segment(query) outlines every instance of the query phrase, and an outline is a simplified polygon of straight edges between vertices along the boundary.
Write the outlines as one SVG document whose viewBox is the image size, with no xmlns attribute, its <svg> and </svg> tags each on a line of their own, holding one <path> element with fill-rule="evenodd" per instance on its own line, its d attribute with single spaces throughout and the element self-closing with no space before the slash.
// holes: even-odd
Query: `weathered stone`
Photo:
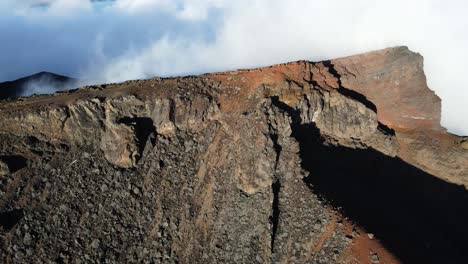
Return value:
<svg viewBox="0 0 468 264">
<path fill-rule="evenodd" d="M 335 60 L 316 63 L 302 61 L 255 69 L 177 78 L 144 80 L 84 88 L 71 92 L 25 98 L 20 101 L 0 102 L 0 156 L 21 157 L 28 161 L 17 168 L 19 173 L 9 174 L 6 164 L 0 163 L 0 213 L 13 223 L 1 229 L 0 259 L 23 258 L 22 262 L 89 262 L 96 260 L 110 262 L 177 263 L 339 263 L 361 256 L 360 262 L 369 262 L 369 248 L 342 261 L 353 245 L 360 245 L 359 239 L 369 238 L 347 230 L 336 207 L 348 205 L 364 195 L 359 191 L 370 192 L 368 199 L 358 200 L 358 212 L 374 212 L 379 206 L 364 211 L 359 207 L 374 199 L 383 200 L 385 206 L 394 206 L 385 199 L 396 199 L 405 213 L 422 210 L 427 206 L 403 207 L 413 201 L 413 190 L 409 194 L 399 179 L 428 178 L 425 183 L 432 186 L 437 177 L 459 184 L 467 184 L 467 153 L 456 136 L 448 135 L 439 127 L 440 101 L 426 86 L 421 57 L 405 48 L 394 48 Z M 460 199 L 447 207 L 436 205 L 437 212 L 425 213 L 435 218 L 449 215 L 461 240 L 466 230 L 456 225 L 468 219 L 459 213 L 453 219 L 451 210 L 466 202 L 461 194 Z M 456 193 L 451 186 L 432 189 L 426 193 L 434 200 L 446 190 Z M 385 220 L 401 219 L 390 211 L 379 211 Z M 435 245 L 446 253 L 467 252 L 461 250 Z M 375 188 L 359 188 L 363 178 L 372 183 Z M 390 196 L 378 197 L 381 191 L 388 195 L 385 183 L 391 184 Z M 394 181 L 384 177 L 400 168 Z M 420 240 L 412 240 L 414 247 L 425 247 Z M 369 171 L 352 172 L 356 164 Z M 415 257 L 430 258 L 425 251 Z M 332 191 L 327 185 L 328 180 L 334 183 Z M 406 192 L 404 203 L 397 199 Z M 330 198 L 344 198 L 341 204 Z M 23 255 L 13 248 L 25 250 Z M 360 215 L 364 224 L 368 218 Z"/>
<path fill-rule="evenodd" d="M 4 176 L 10 173 L 10 171 L 8 165 L 0 160 L 0 177 L 3 176 Z"/>
</svg>

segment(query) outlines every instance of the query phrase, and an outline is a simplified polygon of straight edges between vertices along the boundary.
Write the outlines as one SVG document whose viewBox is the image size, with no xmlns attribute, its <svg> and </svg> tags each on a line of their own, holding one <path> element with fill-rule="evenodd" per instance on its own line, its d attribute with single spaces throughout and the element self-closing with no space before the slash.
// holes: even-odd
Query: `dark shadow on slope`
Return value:
<svg viewBox="0 0 468 264">
<path fill-rule="evenodd" d="M 462 187 L 442 181 L 407 163 L 398 158 L 391 158 L 371 149 L 359 150 L 342 147 L 329 147 L 322 145 L 320 141 L 309 136 L 317 133 L 312 127 L 302 126 L 293 132 L 301 143 L 301 156 L 303 160 L 303 167 L 311 173 L 305 180 L 313 192 L 327 200 L 335 207 L 341 208 L 345 215 L 368 231 L 375 234 L 387 248 L 405 263 L 463 263 L 468 259 L 468 198 L 467 191 Z"/>
<path fill-rule="evenodd" d="M 300 115 L 295 110 L 273 98 L 274 104 L 290 114 L 293 120 L 293 135 L 299 142 L 303 168 L 311 174 L 304 180 L 313 191 L 333 206 L 339 209 L 353 221 L 375 235 L 382 243 L 404 263 L 465 263 L 468 258 L 468 193 L 463 187 L 445 182 L 397 158 L 392 158 L 371 149 L 362 150 L 340 147 L 324 146 L 319 129 L 313 124 L 300 125 Z"/>
<path fill-rule="evenodd" d="M 3 230 L 8 231 L 12 229 L 23 217 L 24 213 L 22 209 L 15 209 L 10 211 L 0 212 L 0 226 Z"/>
</svg>

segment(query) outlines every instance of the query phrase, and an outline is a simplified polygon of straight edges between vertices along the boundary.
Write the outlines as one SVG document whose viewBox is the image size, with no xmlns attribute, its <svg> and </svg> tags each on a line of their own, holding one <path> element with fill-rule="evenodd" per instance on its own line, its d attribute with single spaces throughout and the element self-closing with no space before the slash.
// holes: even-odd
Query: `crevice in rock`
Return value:
<svg viewBox="0 0 468 264">
<path fill-rule="evenodd" d="M 269 122 L 269 136 L 273 143 L 273 148 L 276 155 L 275 159 L 273 181 L 271 187 L 273 197 L 271 213 L 269 220 L 270 220 L 271 231 L 270 244 L 271 253 L 274 253 L 274 246 L 276 238 L 278 227 L 280 214 L 279 197 L 280 192 L 281 188 L 281 180 L 276 173 L 278 166 L 279 160 L 281 155 L 282 147 L 278 141 L 278 132 L 276 127 Z M 278 104 L 280 98 L 276 97 L 272 97 L 271 100 L 273 105 Z"/>
<path fill-rule="evenodd" d="M 395 131 L 389 127 L 379 122 L 378 123 L 378 130 L 379 130 L 385 134 L 386 135 L 395 136 Z"/>
<path fill-rule="evenodd" d="M 175 101 L 173 99 L 169 99 L 169 120 L 173 123 L 175 124 L 176 120 L 174 119 L 176 119 L 175 114 L 176 109 L 174 108 L 176 108 Z"/>
<path fill-rule="evenodd" d="M 26 144 L 30 146 L 34 146 L 33 147 L 37 145 L 40 141 L 37 137 L 33 136 L 28 136 L 26 139 Z"/>
<path fill-rule="evenodd" d="M 155 143 L 155 139 L 156 129 L 151 118 L 145 117 L 125 117 L 118 120 L 117 123 L 124 124 L 133 128 L 135 135 L 136 143 L 138 151 L 138 155 L 137 161 L 142 158 L 143 152 L 145 148 L 147 142 L 149 139 L 154 147 Z"/>
<path fill-rule="evenodd" d="M 363 95 L 350 89 L 348 89 L 340 85 L 339 89 L 338 90 L 339 93 L 347 97 L 355 100 L 363 104 L 368 108 L 377 113 L 377 108 L 374 103 L 373 103 L 370 101 Z"/>
<path fill-rule="evenodd" d="M 333 75 L 332 76 L 336 78 L 338 82 L 339 87 L 342 87 L 341 76 L 337 71 L 334 66 L 331 62 L 330 60 L 325 60 L 327 61 L 322 61 L 323 65 L 328 68 L 329 73 Z"/>
<path fill-rule="evenodd" d="M 292 120 L 292 125 L 297 125 L 301 123 L 300 111 L 293 108 L 281 101 L 280 100 L 278 96 L 272 96 L 271 99 L 273 105 L 283 111 L 287 113 L 288 113 Z"/>
<path fill-rule="evenodd" d="M 24 214 L 23 210 L 21 209 L 16 209 L 12 210 L 3 212 L 0 212 L 0 225 L 5 231 L 9 231 L 23 218 Z"/>
<path fill-rule="evenodd" d="M 278 96 L 273 96 L 271 99 L 274 106 L 285 112 L 290 116 L 292 121 L 291 124 L 292 132 L 291 136 L 298 140 L 301 139 L 306 139 L 307 141 L 311 140 L 315 141 L 319 140 L 322 141 L 320 134 L 320 130 L 316 127 L 315 123 L 302 124 L 302 119 L 300 115 L 300 111 L 291 107 L 288 105 L 280 101 Z"/>
<path fill-rule="evenodd" d="M 278 228 L 280 214 L 279 201 L 279 196 L 281 188 L 281 183 L 279 179 L 276 179 L 272 184 L 273 201 L 272 204 L 272 214 L 270 217 L 270 222 L 272 231 L 271 234 L 271 251 L 273 254 L 274 250 L 274 245 Z"/>
<path fill-rule="evenodd" d="M 377 108 L 375 104 L 366 98 L 366 96 L 355 91 L 347 88 L 342 85 L 341 76 L 335 68 L 335 66 L 330 62 L 332 61 L 328 60 L 322 62 L 324 66 L 328 68 L 328 70 L 337 80 L 339 86 L 338 91 L 341 94 L 347 97 L 355 100 L 362 103 L 363 104 L 368 108 L 372 110 L 376 113 L 377 113 Z"/>
<path fill-rule="evenodd" d="M 310 131 L 309 127 L 311 126 L 315 127 L 315 124 L 309 124 L 301 125 L 302 120 L 300 116 L 300 111 L 291 107 L 283 102 L 280 101 L 278 96 L 272 96 L 271 99 L 273 105 L 279 109 L 287 113 L 291 118 L 292 134 L 291 136 L 297 139 L 303 137 L 316 140 L 317 136 L 320 139 L 319 134 L 314 134 L 306 135 L 304 134 Z M 281 182 L 277 178 L 272 185 L 272 189 L 274 198 L 272 205 L 272 212 L 271 221 L 272 227 L 271 246 L 272 254 L 274 250 L 274 244 L 279 223 L 280 210 L 279 209 L 279 196 L 281 188 Z"/>
<path fill-rule="evenodd" d="M 281 145 L 278 142 L 278 135 L 274 133 L 270 133 L 270 138 L 271 138 L 273 143 L 273 147 L 275 151 L 276 155 L 274 168 L 276 169 L 278 165 L 279 160 L 282 149 Z"/>
<path fill-rule="evenodd" d="M 4 156 L 0 156 L 0 161 L 4 162 L 8 167 L 10 173 L 13 173 L 27 166 L 27 159 L 22 156 L 18 155 L 6 155 Z"/>
</svg>

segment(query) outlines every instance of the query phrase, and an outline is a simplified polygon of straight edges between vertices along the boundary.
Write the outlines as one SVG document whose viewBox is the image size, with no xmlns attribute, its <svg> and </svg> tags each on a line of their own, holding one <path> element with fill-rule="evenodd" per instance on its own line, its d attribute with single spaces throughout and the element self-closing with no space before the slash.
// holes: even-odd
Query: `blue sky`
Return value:
<svg viewBox="0 0 468 264">
<path fill-rule="evenodd" d="M 451 132 L 468 135 L 468 107 L 468 79 L 462 77 L 468 67 L 468 18 L 468 3 L 464 0 L 352 0 L 235 0 L 118 0 L 97 5 L 85 0 L 1 0 L 0 5 L 0 81 L 10 80 L 41 71 L 48 71 L 97 82 L 113 82 L 157 76 L 167 76 L 262 66 L 301 59 L 316 60 L 333 58 L 398 45 L 405 45 L 425 56 L 425 68 L 429 85 L 443 100 L 443 123 Z M 49 2 L 48 8 L 30 8 L 39 2 Z"/>
<path fill-rule="evenodd" d="M 99 73 L 93 74 L 87 71 L 95 72 L 97 67 L 107 67 L 108 61 L 125 54 L 137 53 L 163 37 L 170 40 L 182 37 L 208 42 L 214 38 L 214 23 L 218 21 L 215 13 L 211 14 L 205 19 L 193 21 L 186 21 L 178 19 L 165 9 L 155 9 L 150 13 L 145 11 L 143 16 L 140 12 L 124 12 L 116 8 L 113 1 L 93 3 L 90 10 L 78 10 L 77 14 L 72 10 L 65 9 L 63 15 L 52 13 L 49 6 L 43 5 L 28 5 L 22 9 L 18 9 L 15 15 L 5 15 L 6 11 L 0 18 L 0 31 L 5 37 L 1 44 L 1 54 L 4 59 L 0 64 L 0 81 L 9 80 L 45 70 L 70 76 L 100 79 Z M 126 79 L 147 77 L 146 73 L 117 79 L 120 81 Z M 105 78 L 106 82 L 113 80 Z M 153 74 L 148 71 L 148 76 Z"/>
</svg>

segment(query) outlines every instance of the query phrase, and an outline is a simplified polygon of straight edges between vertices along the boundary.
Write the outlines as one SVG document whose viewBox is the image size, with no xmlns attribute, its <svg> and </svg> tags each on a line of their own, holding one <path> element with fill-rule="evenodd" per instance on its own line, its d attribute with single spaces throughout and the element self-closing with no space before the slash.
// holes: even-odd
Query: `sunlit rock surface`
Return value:
<svg viewBox="0 0 468 264">
<path fill-rule="evenodd" d="M 402 46 L 324 62 L 300 61 L 263 68 L 165 79 L 157 78 L 148 80 L 87 87 L 72 91 L 0 103 L 0 194 L 1 239 L 0 258 L 9 263 L 34 261 L 79 262 L 101 261 L 163 263 L 345 263 L 388 262 L 454 263 L 467 258 L 467 220 L 468 151 L 464 139 L 448 134 L 440 125 L 440 100 L 426 85 L 421 56 Z"/>
</svg>

